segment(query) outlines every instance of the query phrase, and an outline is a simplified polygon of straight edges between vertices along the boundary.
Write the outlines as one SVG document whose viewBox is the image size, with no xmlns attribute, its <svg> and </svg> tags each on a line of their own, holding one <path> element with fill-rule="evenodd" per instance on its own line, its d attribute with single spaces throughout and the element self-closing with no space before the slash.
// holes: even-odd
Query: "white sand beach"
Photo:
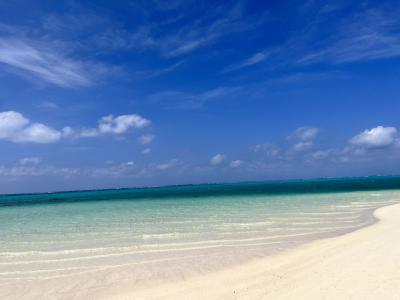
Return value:
<svg viewBox="0 0 400 300">
<path fill-rule="evenodd" d="M 82 271 L 77 274 L 63 274 L 64 263 L 71 264 L 75 259 L 65 261 L 56 258 L 54 271 L 46 272 L 51 275 L 44 278 L 42 269 L 55 259 L 46 257 L 38 266 L 38 270 L 29 272 L 29 277 L 23 279 L 15 277 L 25 274 L 20 272 L 9 272 L 11 279 L 2 281 L 0 287 L 0 299 L 109 299 L 113 300 L 128 299 L 283 299 L 400 299 L 400 203 L 377 209 L 374 214 L 378 221 L 371 225 L 344 235 L 317 240 L 288 250 L 283 250 L 271 255 L 226 267 L 213 271 L 206 265 L 195 272 L 182 272 L 194 266 L 188 264 L 180 265 L 182 271 L 177 277 L 172 278 L 167 276 L 169 269 L 162 269 L 155 265 L 149 264 L 140 272 L 147 272 L 154 280 L 137 280 L 137 264 L 125 263 L 120 255 L 107 267 L 95 266 L 95 271 Z M 20 262 L 21 266 L 31 267 L 31 262 Z M 169 268 L 173 268 L 178 262 L 173 260 Z M 207 260 L 207 255 L 202 255 L 203 259 Z M 82 264 L 86 261 L 79 259 Z M 7 263 L 0 267 L 5 268 Z"/>
<path fill-rule="evenodd" d="M 116 299 L 297 299 L 364 299 L 400 299 L 400 205 L 396 204 L 378 209 L 374 215 L 380 220 L 373 225 L 342 236 L 320 240 L 274 256 L 255 260 L 249 263 L 213 273 L 179 282 L 166 284 L 144 289 L 122 289 L 115 291 L 115 295 L 107 298 Z"/>
</svg>

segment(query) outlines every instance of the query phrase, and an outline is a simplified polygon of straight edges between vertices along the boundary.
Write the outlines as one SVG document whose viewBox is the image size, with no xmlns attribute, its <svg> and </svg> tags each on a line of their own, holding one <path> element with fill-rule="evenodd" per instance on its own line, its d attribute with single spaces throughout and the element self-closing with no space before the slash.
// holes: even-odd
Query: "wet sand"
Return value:
<svg viewBox="0 0 400 300">
<path fill-rule="evenodd" d="M 378 208 L 374 213 L 379 220 L 377 223 L 345 235 L 317 241 L 283 253 L 268 257 L 254 260 L 248 263 L 216 272 L 172 283 L 164 284 L 149 288 L 137 289 L 127 287 L 123 289 L 114 290 L 111 294 L 105 295 L 107 299 L 297 299 L 390 299 L 400 299 L 400 204 Z"/>
</svg>

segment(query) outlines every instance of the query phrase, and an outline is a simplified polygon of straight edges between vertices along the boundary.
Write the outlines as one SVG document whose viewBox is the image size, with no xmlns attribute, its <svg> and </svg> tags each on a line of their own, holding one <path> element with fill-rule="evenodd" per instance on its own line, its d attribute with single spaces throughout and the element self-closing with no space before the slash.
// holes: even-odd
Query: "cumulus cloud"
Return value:
<svg viewBox="0 0 400 300">
<path fill-rule="evenodd" d="M 31 121 L 23 116 L 22 114 L 14 111 L 7 111 L 5 112 L 0 112 L 0 139 L 8 140 L 13 142 L 22 143 L 52 143 L 57 141 L 61 139 L 62 134 L 58 131 L 41 123 L 31 123 Z"/>
<path fill-rule="evenodd" d="M 142 150 L 142 154 L 146 155 L 151 153 L 151 149 L 150 148 L 146 148 Z"/>
<path fill-rule="evenodd" d="M 163 171 L 171 168 L 176 166 L 178 164 L 179 160 L 177 159 L 173 159 L 169 161 L 168 162 L 156 165 L 155 168 L 157 170 Z"/>
<path fill-rule="evenodd" d="M 122 115 L 115 117 L 113 115 L 109 115 L 104 117 L 100 120 L 98 129 L 100 133 L 104 133 L 121 134 L 127 132 L 131 128 L 141 128 L 149 125 L 150 121 L 136 114 L 131 114 L 129 115 Z"/>
<path fill-rule="evenodd" d="M 18 163 L 21 165 L 36 165 L 40 163 L 42 159 L 39 157 L 27 157 L 20 159 Z"/>
<path fill-rule="evenodd" d="M 233 160 L 235 161 L 231 161 L 229 165 L 231 168 L 235 168 L 240 167 L 243 163 L 243 161 L 239 160 Z"/>
<path fill-rule="evenodd" d="M 320 130 L 319 128 L 313 127 L 304 126 L 304 127 L 297 128 L 292 134 L 288 136 L 288 138 L 294 140 L 295 140 L 299 141 L 295 143 L 292 148 L 292 151 L 298 152 L 306 150 L 311 148 L 314 144 L 314 140 L 319 132 Z"/>
<path fill-rule="evenodd" d="M 251 147 L 251 150 L 255 152 L 256 153 L 263 153 L 267 155 L 267 156 L 274 157 L 278 155 L 279 151 L 278 147 L 275 145 L 271 143 L 264 143 L 262 144 L 258 144 Z"/>
<path fill-rule="evenodd" d="M 129 130 L 133 128 L 142 128 L 149 125 L 150 121 L 136 114 L 122 115 L 115 117 L 111 114 L 100 119 L 99 124 L 97 128 L 89 128 L 78 130 L 76 130 L 69 126 L 66 126 L 59 131 L 41 123 L 33 123 L 28 119 L 24 117 L 21 113 L 13 111 L 7 111 L 5 112 L 0 112 L 0 139 L 18 143 L 51 143 L 56 142 L 64 138 L 70 138 L 74 139 L 79 138 L 96 137 L 105 134 L 111 134 L 118 135 L 126 133 Z M 155 137 L 150 135 L 145 137 L 145 141 L 149 142 Z"/>
<path fill-rule="evenodd" d="M 313 141 L 302 141 L 293 145 L 292 149 L 295 151 L 303 151 L 311 148 L 313 145 L 314 144 Z"/>
<path fill-rule="evenodd" d="M 337 148 L 332 148 L 313 152 L 308 155 L 308 159 L 317 160 L 329 159 L 336 162 L 348 162 L 364 160 L 368 159 L 368 158 L 371 153 L 369 150 L 378 149 L 388 149 L 395 146 L 400 145 L 400 140 L 397 133 L 397 129 L 394 127 L 388 127 L 378 126 L 371 129 L 367 129 L 351 138 L 345 146 Z"/>
<path fill-rule="evenodd" d="M 313 127 L 303 126 L 305 127 L 299 127 L 288 137 L 294 139 L 298 139 L 302 141 L 309 141 L 315 139 L 320 130 L 319 128 Z"/>
<path fill-rule="evenodd" d="M 365 148 L 385 148 L 394 145 L 398 140 L 397 133 L 397 129 L 394 127 L 388 127 L 378 126 L 371 129 L 367 129 L 355 136 L 351 138 L 349 142 L 353 145 L 358 146 Z"/>
<path fill-rule="evenodd" d="M 63 137 L 67 138 L 73 136 L 74 132 L 74 130 L 69 126 L 67 126 L 63 128 L 61 132 Z"/>
<path fill-rule="evenodd" d="M 98 177 L 112 177 L 116 178 L 130 174 L 136 169 L 136 165 L 134 161 L 129 161 L 118 163 L 114 163 L 114 161 L 110 160 L 105 162 L 107 163 L 105 167 L 97 167 L 91 168 L 81 169 L 81 173 L 82 173 L 89 176 Z"/>
<path fill-rule="evenodd" d="M 23 115 L 17 112 L 13 111 L 8 111 L 6 112 L 1 112 L 0 115 L 0 138 L 4 139 L 12 137 L 16 131 L 17 132 L 22 131 L 24 127 L 29 124 L 29 120 L 24 117 L 23 116 Z"/>
<path fill-rule="evenodd" d="M 140 136 L 138 140 L 140 144 L 145 145 L 150 143 L 155 139 L 155 135 L 153 134 L 146 134 L 141 136 Z"/>
<path fill-rule="evenodd" d="M 36 164 L 30 163 L 32 164 L 22 164 L 18 163 L 11 166 L 0 165 L 0 177 L 2 176 L 8 178 L 28 177 L 43 176 L 62 176 L 66 178 L 71 176 L 75 176 L 80 173 L 81 170 L 76 168 L 61 167 L 57 167 L 49 165 Z"/>
<path fill-rule="evenodd" d="M 72 136 L 76 137 L 77 138 L 82 138 L 95 137 L 99 136 L 99 132 L 97 128 L 85 128 L 87 129 L 83 129 L 79 132 L 77 133 L 76 134 L 74 130 L 72 130 Z"/>
<path fill-rule="evenodd" d="M 46 143 L 51 143 L 59 141 L 61 137 L 61 133 L 58 131 L 52 128 L 40 123 L 35 123 L 28 126 L 23 130 L 14 136 L 13 139 L 15 142 L 19 142 Z"/>
<path fill-rule="evenodd" d="M 328 157 L 334 153 L 336 152 L 332 149 L 328 149 L 326 150 L 318 150 L 314 152 L 311 154 L 311 158 L 316 159 L 314 160 L 319 160 L 324 159 Z"/>
<path fill-rule="evenodd" d="M 99 124 L 97 128 L 85 128 L 81 130 L 76 132 L 72 131 L 70 136 L 74 138 L 83 138 L 96 137 L 107 134 L 120 135 L 125 133 L 131 129 L 137 129 L 145 127 L 151 124 L 149 120 L 137 114 L 129 114 L 127 115 L 122 115 L 114 117 L 113 115 L 104 116 L 100 119 Z"/>
<path fill-rule="evenodd" d="M 217 154 L 213 156 L 210 160 L 210 164 L 213 165 L 218 165 L 222 163 L 225 159 L 225 155 L 221 154 Z"/>
</svg>

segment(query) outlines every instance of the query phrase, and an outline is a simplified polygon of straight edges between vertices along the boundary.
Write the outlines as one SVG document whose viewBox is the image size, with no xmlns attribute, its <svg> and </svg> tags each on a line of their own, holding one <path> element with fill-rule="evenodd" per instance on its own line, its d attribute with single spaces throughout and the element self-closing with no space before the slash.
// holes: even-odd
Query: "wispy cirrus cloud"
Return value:
<svg viewBox="0 0 400 300">
<path fill-rule="evenodd" d="M 171 90 L 172 91 L 165 91 L 153 94 L 148 97 L 148 101 L 151 103 L 161 104 L 168 108 L 175 109 L 197 109 L 202 108 L 207 102 L 225 99 L 231 96 L 237 97 L 241 95 L 244 89 L 240 86 L 221 86 L 200 92 L 187 92 Z"/>
<path fill-rule="evenodd" d="M 338 24 L 335 32 L 330 35 L 318 43 L 320 45 L 318 50 L 306 54 L 298 60 L 299 63 L 304 64 L 322 63 L 337 64 L 360 62 L 395 57 L 400 56 L 400 21 L 398 18 L 398 12 L 389 11 L 385 11 L 377 9 L 366 9 Z"/>
<path fill-rule="evenodd" d="M 227 67 L 224 71 L 229 72 L 238 70 L 251 66 L 264 62 L 271 54 L 271 51 L 269 51 L 265 50 L 265 51 L 258 52 L 249 57 L 243 61 L 237 63 Z"/>
<path fill-rule="evenodd" d="M 92 84 L 92 79 L 85 69 L 85 65 L 81 62 L 67 57 L 56 50 L 44 45 L 43 43 L 36 43 L 26 40 L 14 38 L 0 38 L 0 63 L 9 67 L 14 70 L 19 71 L 52 84 L 62 87 L 67 87 L 86 86 Z"/>
<path fill-rule="evenodd" d="M 149 79 L 164 75 L 173 71 L 183 64 L 183 61 L 180 61 L 176 63 L 167 67 L 153 70 L 138 71 L 135 73 L 136 77 L 140 78 L 141 79 Z"/>
<path fill-rule="evenodd" d="M 177 5 L 183 9 L 182 14 L 178 19 L 188 21 L 175 27 L 176 16 L 171 19 L 170 15 L 160 15 L 157 11 L 157 17 L 153 21 L 151 11 L 147 19 L 152 20 L 143 22 L 135 28 L 128 30 L 125 28 L 112 26 L 99 32 L 90 39 L 91 43 L 103 48 L 114 49 L 135 49 L 139 51 L 150 50 L 157 50 L 163 57 L 170 58 L 182 56 L 218 42 L 220 40 L 233 34 L 246 32 L 255 28 L 264 22 L 264 18 L 255 16 L 249 17 L 243 13 L 244 8 L 242 4 L 213 6 L 213 8 L 205 10 L 202 14 L 194 14 L 189 4 Z"/>
<path fill-rule="evenodd" d="M 198 19 L 176 32 L 172 34 L 168 34 L 158 42 L 160 46 L 163 54 L 168 57 L 176 57 L 193 51 L 205 46 L 213 43 L 223 37 L 230 34 L 247 31 L 254 27 L 258 23 L 253 20 L 244 19 L 242 11 L 243 7 L 240 5 L 236 5 L 228 9 L 224 8 L 216 9 L 214 10 L 219 13 L 215 16 L 209 15 Z"/>
<path fill-rule="evenodd" d="M 301 26 L 285 40 L 279 43 L 271 44 L 264 50 L 251 54 L 248 58 L 234 63 L 225 68 L 224 73 L 239 70 L 263 63 L 267 70 L 273 71 L 280 70 L 293 70 L 297 68 L 303 68 L 317 64 L 330 65 L 330 66 L 343 64 L 360 63 L 376 60 L 400 57 L 400 21 L 398 17 L 399 9 L 395 8 L 391 10 L 383 8 L 367 8 L 362 5 L 354 12 L 342 12 L 341 16 L 333 15 L 326 15 L 326 13 L 339 8 L 322 6 L 316 3 L 319 9 L 310 19 L 306 26 Z"/>
</svg>

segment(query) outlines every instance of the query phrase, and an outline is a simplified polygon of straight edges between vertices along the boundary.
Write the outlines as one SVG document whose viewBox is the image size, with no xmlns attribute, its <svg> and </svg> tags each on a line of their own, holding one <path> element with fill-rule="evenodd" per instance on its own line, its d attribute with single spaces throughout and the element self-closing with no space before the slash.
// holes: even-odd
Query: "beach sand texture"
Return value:
<svg viewBox="0 0 400 300">
<path fill-rule="evenodd" d="M 141 290 L 115 291 L 116 295 L 108 298 L 113 299 L 298 299 L 400 299 L 400 205 L 396 204 L 375 210 L 375 215 L 380 221 L 373 225 L 342 236 L 320 240 L 274 256 L 255 260 L 249 263 L 184 281 Z"/>
</svg>

